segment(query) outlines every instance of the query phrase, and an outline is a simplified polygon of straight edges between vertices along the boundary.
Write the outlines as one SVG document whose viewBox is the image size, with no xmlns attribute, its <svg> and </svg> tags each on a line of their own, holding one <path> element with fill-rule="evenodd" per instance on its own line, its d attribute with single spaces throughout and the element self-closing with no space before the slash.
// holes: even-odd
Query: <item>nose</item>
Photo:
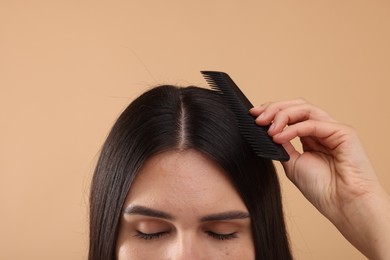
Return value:
<svg viewBox="0 0 390 260">
<path fill-rule="evenodd" d="M 207 259 L 205 248 L 203 248 L 202 238 L 197 236 L 195 232 L 183 232 L 182 234 L 178 234 L 172 245 L 169 249 L 169 259 L 176 260 L 200 260 Z"/>
</svg>

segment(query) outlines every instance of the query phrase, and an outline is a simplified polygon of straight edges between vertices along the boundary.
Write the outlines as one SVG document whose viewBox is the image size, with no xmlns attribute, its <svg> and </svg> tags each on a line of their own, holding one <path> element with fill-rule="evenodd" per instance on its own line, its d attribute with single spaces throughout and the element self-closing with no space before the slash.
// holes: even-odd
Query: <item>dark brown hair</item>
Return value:
<svg viewBox="0 0 390 260">
<path fill-rule="evenodd" d="M 148 158 L 157 153 L 175 149 L 193 149 L 207 156 L 221 166 L 226 172 L 242 198 L 251 216 L 252 230 L 256 259 L 292 259 L 285 227 L 278 179 L 272 161 L 255 156 L 240 134 L 232 112 L 227 108 L 219 94 L 213 91 L 196 87 L 178 87 L 166 85 L 154 88 L 146 92 L 132 102 L 120 116 L 114 125 L 102 149 L 93 177 L 90 198 L 90 233 L 89 260 L 114 260 L 120 218 L 125 200 L 132 183 L 137 173 Z"/>
</svg>

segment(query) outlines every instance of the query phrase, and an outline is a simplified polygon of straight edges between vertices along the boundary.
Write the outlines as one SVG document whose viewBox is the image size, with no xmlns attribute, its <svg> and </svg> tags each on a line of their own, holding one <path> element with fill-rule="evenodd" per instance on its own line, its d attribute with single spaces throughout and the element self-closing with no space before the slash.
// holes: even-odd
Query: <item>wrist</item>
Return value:
<svg viewBox="0 0 390 260">
<path fill-rule="evenodd" d="M 379 186 L 367 193 L 343 205 L 340 211 L 341 216 L 332 219 L 337 219 L 337 221 L 332 221 L 344 236 L 359 250 L 370 259 L 390 259 L 390 196 L 384 191 L 382 187 Z"/>
</svg>

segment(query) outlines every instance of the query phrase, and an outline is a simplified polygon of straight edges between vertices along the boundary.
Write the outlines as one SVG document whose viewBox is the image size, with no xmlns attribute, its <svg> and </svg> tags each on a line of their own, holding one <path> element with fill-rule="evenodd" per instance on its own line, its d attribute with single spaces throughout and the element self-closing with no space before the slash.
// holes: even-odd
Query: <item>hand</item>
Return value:
<svg viewBox="0 0 390 260">
<path fill-rule="evenodd" d="M 377 179 L 353 129 L 347 126 L 338 123 L 323 111 L 303 100 L 292 100 L 283 102 L 269 103 L 252 109 L 251 113 L 257 117 L 256 122 L 261 125 L 270 125 L 269 135 L 278 143 L 283 144 L 292 159 L 283 164 L 287 177 L 294 183 L 309 200 L 316 207 L 330 219 L 334 215 L 334 211 L 340 209 L 355 198 L 366 194 L 371 190 L 371 186 L 377 183 Z M 299 136 L 304 149 L 302 154 L 295 149 L 289 141 Z"/>
<path fill-rule="evenodd" d="M 355 131 L 351 127 L 337 122 L 325 112 L 303 100 L 299 99 L 288 101 L 270 103 L 251 109 L 251 114 L 257 117 L 256 123 L 260 125 L 270 125 L 269 135 L 273 137 L 274 141 L 283 145 L 289 154 L 291 159 L 283 164 L 287 177 L 297 186 L 307 199 L 341 231 L 346 238 L 367 256 L 373 259 L 381 259 L 385 255 L 390 256 L 387 246 L 382 246 L 382 242 L 373 244 L 372 241 L 390 241 L 390 199 L 379 183 L 372 166 L 364 151 Z M 303 147 L 303 153 L 298 152 L 289 141 L 299 136 Z M 374 217 L 381 225 L 376 226 L 372 223 Z M 383 235 L 383 227 L 389 232 Z"/>
</svg>

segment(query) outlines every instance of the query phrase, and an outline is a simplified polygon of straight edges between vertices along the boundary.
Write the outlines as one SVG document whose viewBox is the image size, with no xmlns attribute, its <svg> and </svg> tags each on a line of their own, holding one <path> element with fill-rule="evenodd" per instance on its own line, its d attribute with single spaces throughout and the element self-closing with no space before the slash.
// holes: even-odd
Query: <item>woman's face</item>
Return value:
<svg viewBox="0 0 390 260">
<path fill-rule="evenodd" d="M 250 218 L 246 207 L 231 183 L 221 168 L 201 154 L 193 150 L 164 152 L 149 159 L 141 169 L 132 185 L 126 200 L 122 215 L 116 251 L 117 259 L 121 260 L 126 259 L 254 259 L 254 249 L 251 232 Z"/>
</svg>

